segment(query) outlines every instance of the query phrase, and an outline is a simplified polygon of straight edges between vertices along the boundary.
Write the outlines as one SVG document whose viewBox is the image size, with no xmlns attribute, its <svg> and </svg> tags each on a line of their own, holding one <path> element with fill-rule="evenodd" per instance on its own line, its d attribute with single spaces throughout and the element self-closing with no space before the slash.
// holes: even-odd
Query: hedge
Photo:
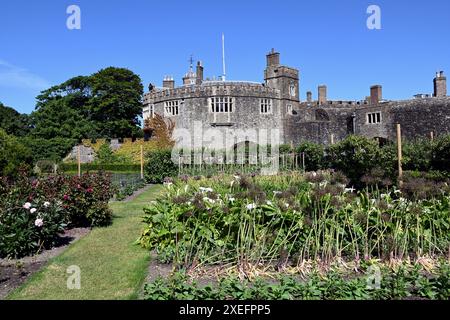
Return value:
<svg viewBox="0 0 450 320">
<path fill-rule="evenodd" d="M 81 164 L 81 168 L 83 172 L 88 171 L 100 171 L 121 172 L 140 172 L 140 164 Z M 74 163 L 63 163 L 59 165 L 59 170 L 63 172 L 72 172 L 78 170 L 78 164 Z"/>
</svg>

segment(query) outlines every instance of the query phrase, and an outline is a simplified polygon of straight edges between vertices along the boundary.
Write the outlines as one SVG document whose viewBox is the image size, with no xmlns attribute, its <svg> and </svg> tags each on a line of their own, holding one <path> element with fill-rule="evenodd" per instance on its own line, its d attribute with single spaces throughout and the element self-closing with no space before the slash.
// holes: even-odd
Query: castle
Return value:
<svg viewBox="0 0 450 320">
<path fill-rule="evenodd" d="M 339 141 L 352 134 L 361 135 L 381 141 L 396 141 L 396 124 L 401 124 L 403 137 L 407 139 L 435 136 L 450 132 L 450 99 L 447 95 L 446 77 L 443 72 L 438 72 L 434 80 L 434 94 L 420 94 L 409 100 L 399 101 L 383 100 L 381 85 L 375 85 L 370 88 L 370 96 L 360 101 L 332 101 L 327 98 L 327 87 L 323 85 L 318 86 L 318 99 L 313 101 L 312 92 L 307 92 L 307 101 L 300 101 L 300 91 L 299 70 L 291 67 L 280 64 L 280 54 L 273 49 L 267 55 L 267 64 L 264 75 L 264 83 L 226 81 L 204 79 L 204 66 L 198 61 L 195 72 L 191 61 L 190 69 L 183 78 L 183 86 L 177 87 L 173 78 L 165 77 L 161 89 L 150 84 L 149 92 L 144 95 L 143 115 L 144 119 L 159 114 L 174 121 L 177 129 L 183 129 L 186 135 L 196 136 L 195 131 L 200 129 L 208 133 L 212 129 L 220 132 L 225 136 L 238 132 L 247 132 L 253 129 L 276 129 L 279 133 L 279 144 L 297 144 L 304 141 L 308 141 L 327 145 Z M 207 148 L 221 148 L 222 144 L 210 139 L 207 133 L 201 138 Z M 254 136 L 242 134 L 233 143 L 258 143 Z"/>
</svg>

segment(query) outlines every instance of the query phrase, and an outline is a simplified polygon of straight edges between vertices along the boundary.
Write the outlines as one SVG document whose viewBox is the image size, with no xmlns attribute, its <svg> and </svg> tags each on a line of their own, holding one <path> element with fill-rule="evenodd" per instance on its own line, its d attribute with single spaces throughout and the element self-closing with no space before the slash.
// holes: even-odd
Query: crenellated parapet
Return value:
<svg viewBox="0 0 450 320">
<path fill-rule="evenodd" d="M 144 97 L 144 104 L 164 102 L 164 101 L 178 99 L 183 99 L 204 98 L 218 96 L 249 97 L 263 97 L 277 99 L 275 98 L 280 98 L 280 91 L 261 84 L 248 82 L 226 82 L 220 81 L 214 82 L 203 82 L 202 85 L 185 86 L 172 89 L 163 89 L 155 90 L 146 94 Z"/>
</svg>

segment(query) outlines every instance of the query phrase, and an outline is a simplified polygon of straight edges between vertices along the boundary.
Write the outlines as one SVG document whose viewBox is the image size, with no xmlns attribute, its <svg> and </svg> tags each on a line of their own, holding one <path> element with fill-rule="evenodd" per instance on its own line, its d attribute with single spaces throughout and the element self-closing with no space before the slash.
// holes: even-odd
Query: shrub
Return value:
<svg viewBox="0 0 450 320">
<path fill-rule="evenodd" d="M 360 183 L 361 177 L 380 165 L 380 149 L 377 142 L 364 137 L 356 136 L 350 136 L 340 142 L 327 148 L 327 157 L 332 168 L 343 172 L 352 182 L 356 184 Z"/>
<path fill-rule="evenodd" d="M 7 134 L 4 130 L 0 129 L 0 175 L 7 176 L 12 176 L 17 175 L 19 168 L 23 166 L 29 166 L 31 163 L 31 153 L 29 149 L 19 142 L 20 141 L 16 138 Z"/>
<path fill-rule="evenodd" d="M 431 164 L 433 169 L 435 170 L 450 171 L 450 134 L 445 136 L 439 137 L 435 143 L 432 153 L 432 157 Z"/>
<path fill-rule="evenodd" d="M 74 177 L 58 175 L 32 180 L 24 176 L 19 177 L 16 181 L 12 182 L 5 178 L 0 178 L 0 257 L 17 257 L 37 253 L 40 249 L 50 248 L 55 245 L 59 238 L 58 234 L 63 231 L 65 227 L 80 227 L 103 226 L 111 223 L 112 213 L 108 206 L 108 202 L 113 193 L 110 176 L 102 173 L 97 174 L 86 174 L 81 177 Z"/>
<path fill-rule="evenodd" d="M 145 174 L 145 178 L 148 183 L 162 183 L 165 177 L 175 177 L 178 173 L 178 169 L 172 160 L 171 155 L 171 149 L 165 149 L 161 150 L 150 151 L 146 155 Z"/>
<path fill-rule="evenodd" d="M 58 234 L 65 228 L 65 213 L 59 202 L 49 196 L 41 194 L 35 196 L 31 195 L 33 186 L 28 179 L 21 178 L 16 185 L 10 187 L 4 184 L 0 196 L 0 257 L 19 257 L 36 253 L 42 249 L 51 248 L 58 241 Z"/>
<path fill-rule="evenodd" d="M 296 147 L 296 152 L 300 154 L 303 153 L 305 154 L 305 171 L 316 171 L 325 168 L 324 153 L 324 149 L 322 145 L 317 144 L 309 142 L 305 142 Z"/>
</svg>

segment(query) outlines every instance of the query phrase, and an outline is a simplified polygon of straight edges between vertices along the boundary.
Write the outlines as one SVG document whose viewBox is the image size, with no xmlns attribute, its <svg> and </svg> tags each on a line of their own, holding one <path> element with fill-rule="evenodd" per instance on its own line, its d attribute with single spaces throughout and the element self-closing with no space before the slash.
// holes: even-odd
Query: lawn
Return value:
<svg viewBox="0 0 450 320">
<path fill-rule="evenodd" d="M 87 300 L 110 299 L 134 299 L 138 297 L 139 291 L 145 278 L 150 257 L 150 252 L 134 244 L 136 238 L 143 226 L 141 222 L 142 208 L 158 196 L 162 186 L 153 186 L 130 202 L 114 202 L 110 204 L 115 216 L 113 224 L 106 228 L 97 228 L 85 237 L 72 245 L 59 256 L 51 260 L 46 267 L 32 277 L 25 284 L 10 295 L 7 299 L 43 299 L 47 300 L 62 299 Z M 68 290 L 67 285 L 67 280 L 70 275 L 66 273 L 67 268 L 74 265 L 80 267 L 81 273 L 81 290 Z"/>
</svg>

